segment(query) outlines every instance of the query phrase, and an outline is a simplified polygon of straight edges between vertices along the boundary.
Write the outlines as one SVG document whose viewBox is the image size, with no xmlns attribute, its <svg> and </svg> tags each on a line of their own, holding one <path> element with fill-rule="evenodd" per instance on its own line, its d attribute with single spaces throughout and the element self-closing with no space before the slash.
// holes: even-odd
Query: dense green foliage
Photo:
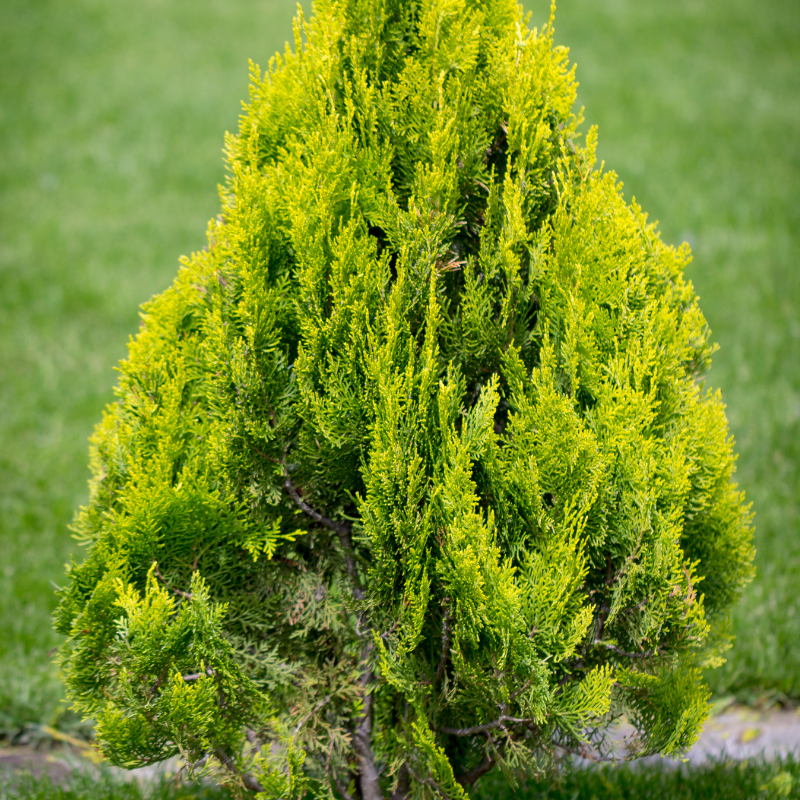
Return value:
<svg viewBox="0 0 800 800">
<path fill-rule="evenodd" d="M 708 710 L 699 668 L 720 660 L 729 608 L 752 572 L 748 512 L 731 479 L 734 458 L 720 398 L 701 385 L 713 349 L 691 285 L 682 277 L 689 250 L 665 247 L 638 207 L 623 202 L 615 176 L 594 168 L 594 131 L 580 145 L 573 75 L 548 26 L 529 32 L 514 2 L 396 4 L 365 0 L 342 6 L 320 2 L 310 23 L 298 18 L 294 49 L 254 76 L 251 103 L 228 147 L 230 175 L 206 250 L 187 259 L 173 287 L 146 305 L 143 326 L 122 366 L 119 396 L 94 434 L 92 499 L 75 526 L 91 550 L 84 564 L 73 565 L 56 620 L 69 640 L 62 657 L 75 707 L 97 719 L 100 743 L 113 762 L 134 766 L 180 751 L 191 764 L 215 759 L 248 788 L 276 797 L 358 789 L 363 797 L 454 795 L 490 767 L 536 771 L 552 750 L 607 749 L 602 733 L 610 717 L 625 711 L 640 731 L 629 753 L 678 752 L 692 744 Z"/>
<path fill-rule="evenodd" d="M 559 7 L 558 39 L 569 44 L 580 78 L 578 102 L 602 133 L 598 154 L 624 178 L 626 196 L 635 196 L 656 220 L 666 242 L 690 242 L 694 259 L 688 270 L 719 349 L 707 380 L 723 390 L 730 427 L 736 438 L 737 477 L 756 513 L 756 577 L 733 612 L 734 645 L 723 666 L 706 674 L 713 690 L 750 703 L 796 703 L 800 697 L 800 597 L 795 590 L 800 574 L 800 392 L 800 270 L 800 134 L 791 134 L 785 147 L 778 129 L 800 130 L 800 105 L 795 77 L 800 59 L 800 5 L 789 0 L 774 0 L 759 13 L 746 0 L 661 3 L 623 1 L 596 4 L 575 0 Z"/>
</svg>

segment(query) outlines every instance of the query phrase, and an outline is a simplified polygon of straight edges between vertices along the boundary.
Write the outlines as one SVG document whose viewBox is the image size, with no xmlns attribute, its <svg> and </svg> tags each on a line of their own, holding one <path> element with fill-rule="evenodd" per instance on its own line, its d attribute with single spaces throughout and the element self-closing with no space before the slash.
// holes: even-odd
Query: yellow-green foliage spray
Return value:
<svg viewBox="0 0 800 800">
<path fill-rule="evenodd" d="M 567 50 L 553 45 L 553 26 L 530 30 L 515 0 L 318 0 L 313 19 L 296 18 L 294 49 L 274 58 L 264 76 L 254 66 L 250 103 L 227 147 L 229 177 L 204 250 L 185 259 L 172 287 L 145 305 L 142 327 L 122 364 L 118 394 L 93 436 L 91 498 L 75 525 L 89 552 L 62 591 L 56 626 L 69 637 L 61 656 L 71 700 L 97 723 L 98 742 L 109 760 L 131 768 L 180 753 L 187 764 L 267 797 L 456 798 L 492 767 L 517 776 L 545 769 L 560 752 L 608 754 L 607 723 L 624 713 L 638 730 L 627 755 L 682 752 L 695 740 L 709 708 L 700 669 L 721 659 L 729 610 L 753 571 L 749 511 L 731 479 L 734 459 L 721 399 L 702 385 L 714 346 L 684 270 L 690 252 L 665 246 L 638 206 L 624 202 L 616 176 L 595 166 L 595 130 L 581 137 Z"/>
</svg>

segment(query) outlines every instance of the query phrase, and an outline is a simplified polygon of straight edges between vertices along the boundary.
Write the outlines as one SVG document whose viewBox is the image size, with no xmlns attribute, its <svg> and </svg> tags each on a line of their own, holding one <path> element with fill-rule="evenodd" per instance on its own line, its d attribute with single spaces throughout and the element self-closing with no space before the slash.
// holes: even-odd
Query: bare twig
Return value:
<svg viewBox="0 0 800 800">
<path fill-rule="evenodd" d="M 628 556 L 625 562 L 618 572 L 614 576 L 609 585 L 617 582 L 624 576 L 635 559 L 638 555 L 640 551 L 644 533 L 644 528 L 641 528 L 633 552 Z"/>
<path fill-rule="evenodd" d="M 684 565 L 683 570 L 687 581 L 688 587 L 686 601 L 687 605 L 691 605 L 694 601 L 696 596 L 696 592 L 693 588 L 690 574 L 688 569 Z"/>
<path fill-rule="evenodd" d="M 233 761 L 224 751 L 221 747 L 215 750 L 214 754 L 217 758 L 229 772 L 242 780 L 245 787 L 251 791 L 256 793 L 265 792 L 264 788 L 253 776 L 238 769 Z"/>
<path fill-rule="evenodd" d="M 197 761 L 186 765 L 189 769 L 192 774 L 196 769 L 201 769 L 208 761 L 212 754 L 211 752 L 207 752 Z"/>
<path fill-rule="evenodd" d="M 320 513 L 304 501 L 291 479 L 286 466 L 284 457 L 281 461 L 284 474 L 284 487 L 297 506 L 305 513 L 319 523 L 336 533 L 339 539 L 344 555 L 347 574 L 353 588 L 353 594 L 356 600 L 362 600 L 365 596 L 359 580 L 356 564 L 354 559 L 350 524 L 335 521 Z"/>
<path fill-rule="evenodd" d="M 598 753 L 593 753 L 583 746 L 578 749 L 576 749 L 560 743 L 553 742 L 554 746 L 572 755 L 578 756 L 596 764 L 605 763 L 610 763 L 614 761 L 613 757 L 603 755 Z"/>
<path fill-rule="evenodd" d="M 326 695 L 323 699 L 318 702 L 313 709 L 308 712 L 298 723 L 293 734 L 293 738 L 296 736 L 304 724 L 315 714 L 331 702 L 331 695 Z"/>
<path fill-rule="evenodd" d="M 306 572 L 307 568 L 302 564 L 292 559 L 287 558 L 277 555 L 273 555 L 271 560 L 281 563 L 290 568 L 297 569 L 301 572 Z"/>
<path fill-rule="evenodd" d="M 373 698 L 369 690 L 369 685 L 374 677 L 369 662 L 374 644 L 370 639 L 365 646 L 362 652 L 360 685 L 363 692 L 363 713 L 353 733 L 353 746 L 358 756 L 360 763 L 360 786 L 363 800 L 382 800 L 383 796 L 379 785 L 379 773 L 371 744 Z"/>
<path fill-rule="evenodd" d="M 653 598 L 656 594 L 649 594 L 645 599 L 641 601 L 636 605 L 622 612 L 629 615 L 643 609 Z"/>
<path fill-rule="evenodd" d="M 606 602 L 599 606 L 597 619 L 595 629 L 594 641 L 596 642 L 600 640 L 602 636 L 606 620 L 610 612 L 610 605 Z M 606 574 L 604 584 L 607 587 L 611 586 L 615 579 L 613 565 L 610 556 L 606 552 Z"/>
<path fill-rule="evenodd" d="M 515 699 L 520 695 L 526 691 L 532 684 L 534 678 L 531 678 L 521 687 L 509 695 L 509 703 Z"/>
<path fill-rule="evenodd" d="M 635 652 L 626 651 L 614 645 L 602 642 L 595 642 L 594 644 L 605 648 L 623 657 L 643 659 L 651 658 L 657 655 L 661 655 L 665 652 L 660 649 L 656 648 L 650 651 L 645 651 L 637 653 Z"/>
<path fill-rule="evenodd" d="M 380 639 L 384 641 L 397 629 L 400 623 L 398 618 L 389 629 L 380 635 Z"/>
<path fill-rule="evenodd" d="M 445 670 L 450 648 L 451 638 L 451 633 L 450 622 L 452 618 L 448 610 L 444 616 L 442 627 L 442 649 L 440 661 L 435 674 L 434 681 L 434 685 L 438 684 Z"/>
<path fill-rule="evenodd" d="M 610 612 L 610 607 L 608 603 L 605 603 L 600 606 L 595 629 L 594 643 L 598 643 L 603 634 L 606 620 Z"/>
<path fill-rule="evenodd" d="M 492 722 L 467 728 L 460 728 L 440 727 L 436 729 L 441 732 L 449 735 L 460 736 L 471 736 L 487 732 L 496 728 L 504 728 L 506 723 L 519 724 L 529 724 L 535 722 L 534 718 L 518 718 L 506 715 L 503 715 Z"/>
<path fill-rule="evenodd" d="M 348 524 L 335 521 L 327 517 L 314 509 L 303 500 L 290 478 L 284 461 L 281 462 L 285 478 L 284 487 L 297 505 L 302 510 L 313 519 L 338 534 L 345 533 L 349 534 L 350 528 Z"/>
<path fill-rule="evenodd" d="M 245 728 L 245 735 L 249 743 L 254 746 L 260 748 L 262 743 L 258 736 L 253 730 L 249 728 Z"/>
<path fill-rule="evenodd" d="M 192 594 L 190 593 L 181 591 L 181 590 L 169 587 L 168 582 L 160 571 L 157 563 L 154 558 L 153 562 L 155 566 L 154 569 L 155 573 L 164 585 L 168 588 L 175 594 L 188 600 L 192 600 Z"/>
<path fill-rule="evenodd" d="M 408 767 L 409 774 L 419 783 L 428 786 L 440 794 L 441 796 L 445 800 L 450 797 L 443 789 L 438 782 L 431 777 L 424 778 L 419 775 L 409 766 Z"/>
<path fill-rule="evenodd" d="M 353 746 L 360 763 L 360 785 L 362 800 L 382 800 L 378 769 L 371 744 L 373 699 L 369 691 L 374 676 L 369 664 L 374 644 L 370 636 L 362 652 L 360 684 L 363 695 L 363 712 L 353 731 Z M 314 520 L 337 534 L 343 552 L 347 574 L 351 584 L 353 597 L 357 601 L 364 600 L 365 594 L 359 578 L 353 550 L 350 524 L 335 521 L 320 513 L 304 501 L 291 479 L 285 461 L 285 449 L 281 461 L 284 477 L 284 487 L 291 498 L 300 509 Z M 359 636 L 362 625 L 369 629 L 365 614 L 361 613 L 358 618 L 357 629 Z"/>
<path fill-rule="evenodd" d="M 337 776 L 333 776 L 333 781 L 335 786 L 337 790 L 344 800 L 355 800 L 349 793 L 342 782 Z"/>
<path fill-rule="evenodd" d="M 396 787 L 390 796 L 390 800 L 407 800 L 409 789 L 409 770 L 406 764 L 402 764 L 398 772 Z"/>
<path fill-rule="evenodd" d="M 464 786 L 469 786 L 493 767 L 496 762 L 494 758 L 487 756 L 480 764 L 456 777 L 457 782 Z"/>
<path fill-rule="evenodd" d="M 284 472 L 285 476 L 284 487 L 297 505 L 309 516 L 316 521 L 338 534 L 349 533 L 349 526 L 345 524 L 334 521 L 314 509 L 303 500 L 287 473 L 285 465 L 284 466 Z"/>
</svg>

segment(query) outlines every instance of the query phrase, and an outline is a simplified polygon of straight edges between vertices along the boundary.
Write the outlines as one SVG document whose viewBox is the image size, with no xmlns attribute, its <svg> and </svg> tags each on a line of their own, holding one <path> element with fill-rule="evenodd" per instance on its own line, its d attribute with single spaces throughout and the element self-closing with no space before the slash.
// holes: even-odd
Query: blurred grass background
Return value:
<svg viewBox="0 0 800 800">
<path fill-rule="evenodd" d="M 800 781 L 800 759 L 788 757 L 772 761 L 716 762 L 681 769 L 657 767 L 642 769 L 637 766 L 604 767 L 599 769 L 566 769 L 554 780 L 550 777 L 529 781 L 524 785 L 511 788 L 501 774 L 489 773 L 472 793 L 476 800 L 627 800 L 775 800 L 796 796 Z M 121 782 L 118 778 L 101 770 L 75 775 L 68 786 L 62 786 L 43 777 L 38 779 L 27 777 L 12 783 L 0 783 L 0 800 L 143 800 L 235 800 L 230 790 L 208 785 L 188 784 L 162 779 L 144 787 L 135 782 Z"/>
<path fill-rule="evenodd" d="M 86 499 L 87 438 L 112 394 L 115 367 L 138 323 L 138 305 L 167 286 L 176 272 L 178 256 L 204 246 L 206 221 L 218 211 L 216 185 L 224 179 L 221 151 L 224 130 L 235 130 L 241 101 L 247 97 L 247 58 L 264 64 L 291 34 L 293 0 L 2 0 L 0 10 L 0 411 L 0 735 L 34 734 L 40 723 L 73 728 L 48 652 L 59 643 L 50 626 L 54 590 L 70 554 L 82 559 L 67 529 L 74 509 Z M 758 576 L 733 616 L 736 644 L 726 665 L 709 676 L 715 690 L 749 702 L 800 701 L 800 317 L 800 2 L 791 0 L 560 0 L 555 36 L 578 64 L 579 103 L 600 130 L 600 156 L 660 226 L 667 243 L 690 242 L 696 258 L 689 271 L 719 345 L 709 382 L 722 389 L 740 455 L 738 480 L 755 507 Z M 548 2 L 527 2 L 535 25 L 547 19 Z"/>
</svg>

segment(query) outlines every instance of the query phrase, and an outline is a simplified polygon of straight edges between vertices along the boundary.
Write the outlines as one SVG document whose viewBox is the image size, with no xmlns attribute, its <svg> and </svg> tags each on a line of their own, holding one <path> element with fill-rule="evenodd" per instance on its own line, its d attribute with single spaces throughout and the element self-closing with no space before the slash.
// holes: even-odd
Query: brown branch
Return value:
<svg viewBox="0 0 800 800">
<path fill-rule="evenodd" d="M 398 772 L 396 788 L 392 793 L 389 800 L 407 800 L 409 789 L 409 770 L 406 764 L 402 764 Z"/>
<path fill-rule="evenodd" d="M 281 563 L 286 566 L 293 569 L 297 569 L 302 572 L 306 572 L 307 568 L 302 564 L 292 559 L 290 559 L 277 555 L 273 555 L 271 560 Z"/>
<path fill-rule="evenodd" d="M 450 648 L 451 640 L 451 634 L 450 621 L 452 617 L 448 611 L 444 616 L 442 627 L 442 651 L 440 661 L 435 674 L 434 681 L 434 686 L 438 683 L 444 673 Z"/>
<path fill-rule="evenodd" d="M 505 715 L 503 715 L 492 722 L 467 728 L 460 728 L 440 727 L 436 729 L 445 734 L 463 737 L 470 736 L 487 732 L 496 728 L 503 728 L 506 723 L 521 724 L 528 724 L 535 722 L 534 718 L 518 718 Z"/>
<path fill-rule="evenodd" d="M 575 661 L 570 663 L 563 663 L 567 670 L 566 674 L 558 681 L 558 687 L 562 687 L 567 683 L 573 680 L 573 676 L 577 670 L 584 670 L 586 666 L 583 658 L 580 658 Z"/>
<path fill-rule="evenodd" d="M 655 594 L 650 594 L 643 600 L 636 605 L 630 608 L 623 611 L 622 613 L 629 615 L 643 609 L 655 596 Z"/>
<path fill-rule="evenodd" d="M 643 659 L 651 658 L 657 655 L 661 655 L 665 652 L 658 648 L 652 650 L 637 653 L 624 650 L 614 645 L 602 642 L 593 642 L 597 645 L 605 648 L 623 657 Z"/>
<path fill-rule="evenodd" d="M 599 641 L 602 636 L 606 620 L 610 612 L 610 605 L 606 602 L 598 607 L 598 614 L 595 629 L 594 642 Z M 613 564 L 608 553 L 606 553 L 606 573 L 604 585 L 609 588 L 613 583 L 615 579 L 614 574 Z"/>
<path fill-rule="evenodd" d="M 446 800 L 449 796 L 442 788 L 432 777 L 422 778 L 417 772 L 407 765 L 410 776 L 414 778 L 420 784 L 428 786 L 439 793 L 444 800 Z"/>
<path fill-rule="evenodd" d="M 360 679 L 360 683 L 363 693 L 363 713 L 353 733 L 353 747 L 360 761 L 360 785 L 363 800 L 383 800 L 379 779 L 379 773 L 371 744 L 373 699 L 368 687 L 374 677 L 369 665 L 369 661 L 374 644 L 370 639 L 362 652 L 362 671 Z"/>
<path fill-rule="evenodd" d="M 333 776 L 333 782 L 337 790 L 344 800 L 355 800 L 349 793 L 342 782 L 337 776 Z"/>
<path fill-rule="evenodd" d="M 532 684 L 534 678 L 530 678 L 524 685 L 515 691 L 509 694 L 509 703 L 515 699 L 529 688 Z"/>
<path fill-rule="evenodd" d="M 299 722 L 296 727 L 292 739 L 296 736 L 304 724 L 315 714 L 331 702 L 331 695 L 326 695 L 322 700 L 317 703 L 315 707 L 306 714 Z"/>
<path fill-rule="evenodd" d="M 693 588 L 690 574 L 685 565 L 683 571 L 687 580 L 688 588 L 686 600 L 685 602 L 690 606 L 694 601 L 696 596 L 696 592 Z"/>
<path fill-rule="evenodd" d="M 214 753 L 217 758 L 229 772 L 242 780 L 243 785 L 252 792 L 260 793 L 265 791 L 264 787 L 252 776 L 239 770 L 233 761 L 224 751 L 221 747 L 216 749 Z"/>
<path fill-rule="evenodd" d="M 380 635 L 380 640 L 386 641 L 391 634 L 396 630 L 400 623 L 400 619 L 397 619 L 390 628 Z"/>
<path fill-rule="evenodd" d="M 316 521 L 340 535 L 344 533 L 349 534 L 350 528 L 349 524 L 337 522 L 327 517 L 314 509 L 303 500 L 290 478 L 285 463 L 282 463 L 285 478 L 284 487 L 297 505 L 309 516 Z"/>
<path fill-rule="evenodd" d="M 195 770 L 200 769 L 204 766 L 211 756 L 213 754 L 210 752 L 206 752 L 199 760 L 193 763 L 188 763 L 184 765 L 192 772 Z"/>
<path fill-rule="evenodd" d="M 155 559 L 152 560 L 155 566 L 154 572 L 157 576 L 167 588 L 175 594 L 184 598 L 188 600 L 192 600 L 192 594 L 176 589 L 169 587 L 168 582 L 160 571 L 157 563 Z"/>
<path fill-rule="evenodd" d="M 456 777 L 457 782 L 464 786 L 468 786 L 472 784 L 479 778 L 491 770 L 496 762 L 494 758 L 487 756 L 482 763 Z"/>
<path fill-rule="evenodd" d="M 344 554 L 347 573 L 352 585 L 352 590 L 354 598 L 358 601 L 363 600 L 365 596 L 364 591 L 359 579 L 356 564 L 354 559 L 350 525 L 348 524 L 341 530 L 337 531 L 340 543 Z"/>
<path fill-rule="evenodd" d="M 362 600 L 365 596 L 359 580 L 356 564 L 354 559 L 350 524 L 335 521 L 318 512 L 303 500 L 289 475 L 285 462 L 285 457 L 281 461 L 285 479 L 284 487 L 297 506 L 305 513 L 317 522 L 336 533 L 339 539 L 344 555 L 347 574 L 353 588 L 353 594 L 356 600 Z"/>
<path fill-rule="evenodd" d="M 598 643 L 603 634 L 605 623 L 610 612 L 610 607 L 608 603 L 604 603 L 599 609 L 595 630 L 594 642 Z"/>
<path fill-rule="evenodd" d="M 370 637 L 362 652 L 362 668 L 360 683 L 363 694 L 363 713 L 353 732 L 353 746 L 360 763 L 360 784 L 362 800 L 383 800 L 379 779 L 379 772 L 371 744 L 373 699 L 368 689 L 374 678 L 369 662 L 374 644 Z M 347 574 L 351 584 L 354 599 L 361 602 L 366 596 L 359 580 L 352 542 L 350 524 L 334 521 L 317 511 L 304 501 L 291 479 L 285 461 L 285 449 L 281 461 L 284 477 L 284 487 L 289 495 L 300 509 L 314 520 L 336 533 L 343 551 Z M 363 612 L 358 619 L 357 627 L 361 628 L 361 623 L 367 621 Z"/>
<path fill-rule="evenodd" d="M 644 528 L 641 528 L 633 552 L 628 556 L 625 562 L 618 572 L 614 576 L 609 585 L 612 585 L 622 578 L 627 572 L 630 566 L 638 555 L 640 551 L 644 533 Z"/>
<path fill-rule="evenodd" d="M 609 756 L 605 756 L 601 754 L 594 754 L 583 746 L 578 749 L 573 748 L 566 745 L 555 742 L 553 742 L 553 745 L 569 754 L 583 758 L 596 764 L 607 763 L 613 763 L 614 759 Z"/>
<path fill-rule="evenodd" d="M 262 745 L 262 742 L 253 730 L 249 728 L 245 728 L 245 735 L 249 743 L 254 746 L 260 749 Z"/>
</svg>

